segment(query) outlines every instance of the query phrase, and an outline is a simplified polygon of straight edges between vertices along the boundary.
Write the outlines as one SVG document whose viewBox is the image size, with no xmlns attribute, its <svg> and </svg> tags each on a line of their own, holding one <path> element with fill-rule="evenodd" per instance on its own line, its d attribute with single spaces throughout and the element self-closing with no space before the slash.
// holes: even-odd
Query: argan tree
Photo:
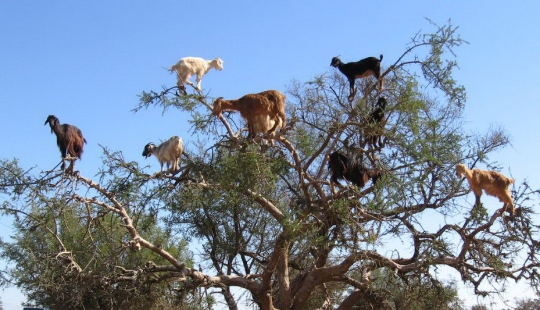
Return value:
<svg viewBox="0 0 540 310">
<path fill-rule="evenodd" d="M 418 309 L 432 304 L 441 309 L 459 309 L 459 299 L 437 274 L 442 269 L 474 288 L 476 294 L 487 295 L 500 292 L 508 281 L 525 281 L 537 289 L 538 227 L 531 219 L 537 193 L 522 179 L 511 190 L 518 210 L 516 215 L 503 214 L 494 204 L 473 206 L 467 183 L 455 176 L 455 165 L 462 162 L 472 168 L 481 163 L 493 169 L 501 169 L 489 161 L 490 154 L 510 143 L 506 133 L 496 129 L 479 136 L 466 133 L 461 122 L 466 90 L 452 78 L 456 66 L 454 50 L 465 42 L 456 34 L 456 28 L 448 23 L 431 34 L 416 34 L 398 59 L 387 61 L 384 69 L 385 91 L 378 93 L 375 79 L 358 80 L 356 100 L 348 101 L 348 83 L 339 72 L 330 70 L 306 82 L 292 81 L 287 93 L 288 128 L 274 137 L 274 146 L 264 143 L 268 136 L 247 139 L 243 120 L 233 111 L 217 118 L 211 115 L 212 95 L 177 95 L 177 86 L 142 93 L 135 111 L 143 114 L 146 108 L 179 109 L 191 117 L 192 142 L 178 174 L 149 174 L 135 162 L 125 162 L 121 152 L 104 149 L 104 164 L 96 181 L 78 174 L 67 175 L 55 170 L 38 173 L 20 167 L 16 160 L 3 160 L 0 170 L 0 192 L 4 196 L 3 213 L 13 215 L 17 231 L 14 240 L 1 243 L 3 257 L 13 263 L 6 275 L 34 301 L 52 307 L 130 308 L 134 305 L 154 307 L 208 308 L 220 300 L 233 310 L 242 302 L 259 309 Z M 381 178 L 361 188 L 343 181 L 331 191 L 327 155 L 337 150 L 367 168 L 380 170 Z M 387 99 L 384 125 L 368 121 L 380 95 Z M 195 262 L 185 246 L 192 243 L 202 255 Z M 374 135 L 381 137 L 382 143 L 372 144 Z"/>
</svg>

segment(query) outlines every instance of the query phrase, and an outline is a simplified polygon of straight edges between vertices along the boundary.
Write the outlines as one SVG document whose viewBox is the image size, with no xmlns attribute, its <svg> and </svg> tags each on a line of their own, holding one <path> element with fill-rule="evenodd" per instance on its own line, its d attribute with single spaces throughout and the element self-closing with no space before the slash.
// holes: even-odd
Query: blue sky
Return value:
<svg viewBox="0 0 540 310">
<path fill-rule="evenodd" d="M 201 87 L 213 97 L 237 98 L 245 94 L 270 89 L 286 90 L 292 80 L 307 81 L 314 76 L 335 70 L 328 66 L 332 57 L 338 55 L 346 62 L 384 53 L 383 68 L 396 60 L 415 33 L 436 31 L 425 19 L 426 17 L 443 26 L 449 19 L 456 26 L 461 37 L 471 43 L 456 49 L 460 69 L 455 75 L 459 83 L 466 87 L 468 96 L 465 112 L 467 130 L 473 133 L 483 132 L 492 126 L 506 128 L 512 139 L 512 146 L 491 156 L 519 183 L 526 178 L 536 188 L 540 187 L 538 152 L 540 127 L 538 123 L 540 90 L 538 53 L 540 46 L 539 2 L 535 1 L 369 1 L 198 1 L 189 3 L 176 1 L 53 1 L 0 0 L 0 112 L 3 117 L 0 123 L 0 158 L 18 158 L 24 167 L 36 167 L 37 171 L 52 169 L 60 160 L 54 137 L 43 123 L 49 114 L 54 114 L 63 122 L 78 125 L 88 141 L 83 158 L 76 166 L 84 176 L 94 176 L 101 162 L 102 151 L 99 145 L 123 152 L 126 159 L 149 164 L 156 170 L 160 168 L 154 158 L 145 160 L 141 155 L 144 144 L 180 135 L 190 147 L 189 123 L 181 112 L 172 110 L 163 115 L 159 109 L 144 110 L 135 114 L 131 111 L 138 103 L 138 95 L 144 90 L 159 90 L 163 86 L 173 86 L 176 78 L 166 70 L 184 56 L 197 56 L 209 59 L 220 57 L 224 62 L 224 71 L 211 70 L 203 79 Z M 5 310 L 19 309 L 22 296 L 12 289 L 0 292 Z M 4 237 L 10 234 L 10 220 L 0 218 L 0 233 Z"/>
</svg>

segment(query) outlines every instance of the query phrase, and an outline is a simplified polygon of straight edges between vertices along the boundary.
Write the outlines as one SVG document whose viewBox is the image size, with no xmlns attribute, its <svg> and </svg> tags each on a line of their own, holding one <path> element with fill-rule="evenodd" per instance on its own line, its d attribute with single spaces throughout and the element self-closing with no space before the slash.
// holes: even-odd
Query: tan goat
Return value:
<svg viewBox="0 0 540 310">
<path fill-rule="evenodd" d="M 463 164 L 458 164 L 456 167 L 456 172 L 458 177 L 466 177 L 473 192 L 474 192 L 476 199 L 475 205 L 480 205 L 480 198 L 483 189 L 487 195 L 497 197 L 503 204 L 502 212 L 509 211 L 513 216 L 515 213 L 513 201 L 509 188 L 509 185 L 514 183 L 514 180 L 509 178 L 498 172 L 475 169 L 470 170 Z"/>
</svg>

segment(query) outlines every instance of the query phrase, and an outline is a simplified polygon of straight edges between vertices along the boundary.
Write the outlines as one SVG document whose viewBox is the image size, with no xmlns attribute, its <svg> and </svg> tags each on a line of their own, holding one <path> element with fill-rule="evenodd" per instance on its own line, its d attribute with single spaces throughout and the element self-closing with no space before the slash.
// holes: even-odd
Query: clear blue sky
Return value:
<svg viewBox="0 0 540 310">
<path fill-rule="evenodd" d="M 43 123 L 49 114 L 55 114 L 62 122 L 78 125 L 88 141 L 83 158 L 76 166 L 84 176 L 94 176 L 101 162 L 101 145 L 123 152 L 126 159 L 159 167 L 154 157 L 146 160 L 141 156 L 143 146 L 150 141 L 158 142 L 173 135 L 182 135 L 186 145 L 190 146 L 189 125 L 181 112 L 170 109 L 164 116 L 159 109 L 144 110 L 136 114 L 131 113 L 142 90 L 158 90 L 164 85 L 173 87 L 176 77 L 165 70 L 183 56 L 220 57 L 224 62 L 224 71 L 211 70 L 203 79 L 201 87 L 213 97 L 237 98 L 245 94 L 270 89 L 285 90 L 292 80 L 307 81 L 313 76 L 334 70 L 329 65 L 331 57 L 338 55 L 346 62 L 384 53 L 383 68 L 395 61 L 415 33 L 435 30 L 424 18 L 428 18 L 441 25 L 451 19 L 462 38 L 471 43 L 456 50 L 460 67 L 456 74 L 459 83 L 466 87 L 468 96 L 465 112 L 468 131 L 483 132 L 493 125 L 505 128 L 512 136 L 512 146 L 492 156 L 518 183 L 527 178 L 535 188 L 540 187 L 538 152 L 540 126 L 538 121 L 540 89 L 538 53 L 540 49 L 540 2 L 536 1 L 307 1 L 50 1 L 0 0 L 0 130 L 0 158 L 18 158 L 24 167 L 35 166 L 38 171 L 54 168 L 60 159 L 54 136 Z M 20 309 L 21 296 L 12 289 L 0 293 L 5 310 Z M 0 232 L 4 238 L 10 234 L 10 221 L 0 218 Z"/>
</svg>

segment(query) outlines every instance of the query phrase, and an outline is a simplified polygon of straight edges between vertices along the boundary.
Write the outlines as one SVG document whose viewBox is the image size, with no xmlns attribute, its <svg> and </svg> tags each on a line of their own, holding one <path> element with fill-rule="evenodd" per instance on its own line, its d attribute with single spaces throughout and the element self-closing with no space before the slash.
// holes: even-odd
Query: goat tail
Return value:
<svg viewBox="0 0 540 310">
<path fill-rule="evenodd" d="M 173 65 L 172 65 L 168 71 L 171 73 L 174 73 L 172 72 L 177 71 L 177 64 Z"/>
<path fill-rule="evenodd" d="M 384 60 L 383 59 L 383 54 L 380 54 L 380 61 Z"/>
</svg>

